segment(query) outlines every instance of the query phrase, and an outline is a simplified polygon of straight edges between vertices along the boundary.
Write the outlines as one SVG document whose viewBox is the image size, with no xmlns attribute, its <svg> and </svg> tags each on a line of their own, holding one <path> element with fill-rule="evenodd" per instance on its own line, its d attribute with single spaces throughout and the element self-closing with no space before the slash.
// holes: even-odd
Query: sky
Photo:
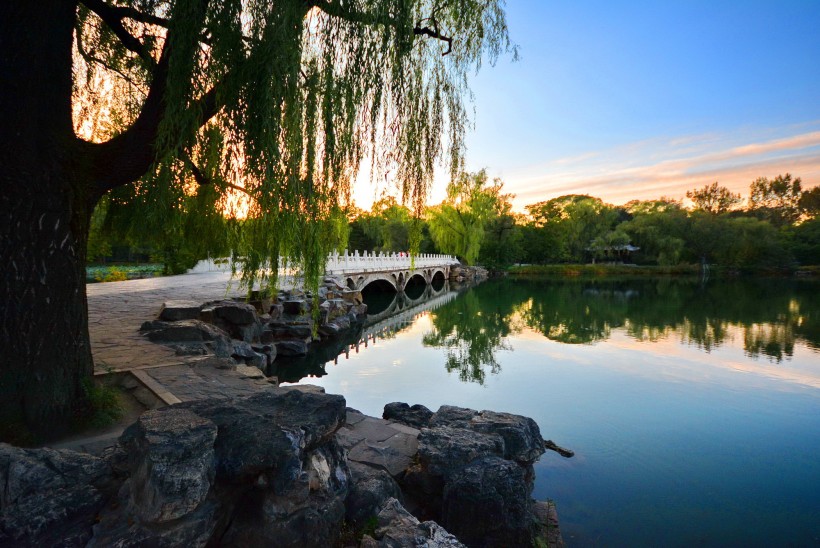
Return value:
<svg viewBox="0 0 820 548">
<path fill-rule="evenodd" d="M 666 1 L 508 0 L 506 7 L 511 38 L 520 46 L 520 61 L 501 58 L 494 67 L 486 64 L 472 82 L 475 99 L 474 129 L 467 135 L 467 170 L 487 169 L 490 176 L 502 178 L 506 192 L 515 193 L 514 208 L 568 194 L 589 194 L 618 205 L 633 199 L 683 198 L 686 191 L 717 182 L 746 197 L 750 183 L 758 177 L 772 177 L 788 172 L 802 179 L 804 189 L 820 185 L 820 0 L 686 0 Z M 360 207 L 368 207 L 377 191 L 369 184 L 359 184 L 353 196 Z M 430 204 L 442 201 L 447 180 L 442 171 L 431 192 Z"/>
</svg>

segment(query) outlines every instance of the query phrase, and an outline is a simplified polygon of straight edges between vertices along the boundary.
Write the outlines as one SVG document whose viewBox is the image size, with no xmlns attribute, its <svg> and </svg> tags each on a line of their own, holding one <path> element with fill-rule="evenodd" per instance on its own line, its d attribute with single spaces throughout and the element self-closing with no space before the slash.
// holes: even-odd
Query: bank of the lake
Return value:
<svg viewBox="0 0 820 548">
<path fill-rule="evenodd" d="M 820 436 L 820 286 L 815 282 L 790 279 L 707 281 L 688 279 L 533 281 L 507 279 L 488 282 L 449 298 L 446 291 L 433 296 L 435 305 L 390 330 L 352 340 L 335 361 L 326 354 L 317 363 L 287 364 L 290 379 L 299 379 L 299 368 L 312 377 L 300 381 L 323 385 L 328 392 L 344 393 L 351 406 L 377 416 L 385 400 L 424 404 L 433 409 L 444 403 L 479 409 L 501 410 L 534 417 L 544 436 L 577 451 L 573 460 L 547 453 L 536 466 L 535 497 L 555 499 L 567 543 L 578 546 L 690 545 L 723 546 L 813 545 L 820 536 Z"/>
<path fill-rule="evenodd" d="M 717 265 L 709 265 L 705 267 L 695 264 L 683 264 L 668 266 L 600 263 L 602 264 L 560 264 L 538 265 L 519 265 L 511 267 L 499 274 L 525 279 L 540 280 L 586 278 L 618 278 L 623 279 L 636 278 L 640 279 L 670 277 L 705 277 L 723 279 L 767 277 L 777 277 L 820 278 L 820 266 L 796 266 L 792 268 L 739 268 Z"/>
</svg>

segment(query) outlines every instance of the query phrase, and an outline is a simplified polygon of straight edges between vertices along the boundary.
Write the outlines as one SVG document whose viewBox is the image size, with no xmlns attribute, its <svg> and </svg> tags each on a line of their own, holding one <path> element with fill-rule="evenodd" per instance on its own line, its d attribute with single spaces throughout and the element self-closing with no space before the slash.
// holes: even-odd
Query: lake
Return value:
<svg viewBox="0 0 820 548">
<path fill-rule="evenodd" d="M 344 394 L 349 406 L 379 417 L 386 402 L 422 403 L 433 410 L 444 404 L 517 413 L 535 418 L 544 437 L 576 452 L 570 460 L 548 451 L 536 465 L 535 498 L 556 500 L 564 538 L 569 546 L 820 546 L 820 283 L 778 279 L 730 281 L 671 280 L 534 282 L 503 279 L 458 292 L 443 288 L 425 306 L 417 293 L 399 304 L 368 295 L 378 334 L 356 334 L 297 363 L 281 362 L 281 379 L 321 385 L 330 393 Z M 397 326 L 383 319 L 391 306 L 403 309 Z"/>
</svg>

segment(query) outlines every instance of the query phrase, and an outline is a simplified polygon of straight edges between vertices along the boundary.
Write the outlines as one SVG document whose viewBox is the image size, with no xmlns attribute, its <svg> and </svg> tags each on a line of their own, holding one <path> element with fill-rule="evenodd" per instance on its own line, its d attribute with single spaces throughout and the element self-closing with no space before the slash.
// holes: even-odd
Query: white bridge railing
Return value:
<svg viewBox="0 0 820 548">
<path fill-rule="evenodd" d="M 335 253 L 329 254 L 326 264 L 326 275 L 341 275 L 366 272 L 398 270 L 408 270 L 412 268 L 417 269 L 458 264 L 459 262 L 456 258 L 450 255 L 436 254 L 419 254 L 412 258 L 406 253 L 380 253 L 364 251 L 360 253 L 357 249 L 352 254 L 346 250 L 343 254 Z M 219 271 L 230 271 L 232 261 L 228 258 L 210 259 L 200 261 L 189 273 L 197 273 Z"/>
<path fill-rule="evenodd" d="M 364 272 L 419 269 L 430 267 L 458 264 L 458 260 L 451 255 L 433 254 L 419 254 L 412 258 L 406 253 L 378 253 L 365 251 L 360 255 L 358 250 L 351 254 L 346 250 L 343 254 L 335 253 L 329 254 L 326 266 L 326 274 L 333 275 L 346 274 Z"/>
</svg>

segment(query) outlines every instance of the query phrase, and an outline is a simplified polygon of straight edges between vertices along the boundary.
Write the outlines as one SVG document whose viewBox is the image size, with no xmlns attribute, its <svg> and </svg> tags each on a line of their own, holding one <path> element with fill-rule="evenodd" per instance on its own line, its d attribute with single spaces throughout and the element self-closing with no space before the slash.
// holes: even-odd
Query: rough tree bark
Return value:
<svg viewBox="0 0 820 548">
<path fill-rule="evenodd" d="M 22 424 L 44 436 L 65 429 L 84 400 L 82 383 L 93 371 L 89 339 L 85 285 L 85 258 L 89 219 L 95 197 L 90 196 L 81 176 L 84 161 L 72 128 L 72 32 L 77 2 L 61 0 L 21 1 L 13 0 L 0 10 L 0 67 L 3 80 L 0 91 L 0 296 L 0 431 L 1 437 L 8 437 L 10 429 Z"/>
</svg>

